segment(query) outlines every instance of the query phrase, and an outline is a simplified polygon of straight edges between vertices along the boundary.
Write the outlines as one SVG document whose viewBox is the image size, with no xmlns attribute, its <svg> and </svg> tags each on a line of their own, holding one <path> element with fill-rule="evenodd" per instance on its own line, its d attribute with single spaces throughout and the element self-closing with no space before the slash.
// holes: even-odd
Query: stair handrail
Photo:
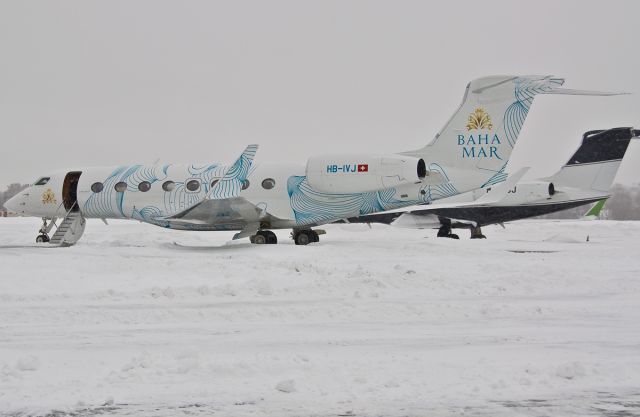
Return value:
<svg viewBox="0 0 640 417">
<path fill-rule="evenodd" d="M 78 203 L 77 200 L 76 200 L 68 210 L 67 210 L 63 219 L 63 223 L 66 218 L 67 218 L 69 214 Z"/>
</svg>

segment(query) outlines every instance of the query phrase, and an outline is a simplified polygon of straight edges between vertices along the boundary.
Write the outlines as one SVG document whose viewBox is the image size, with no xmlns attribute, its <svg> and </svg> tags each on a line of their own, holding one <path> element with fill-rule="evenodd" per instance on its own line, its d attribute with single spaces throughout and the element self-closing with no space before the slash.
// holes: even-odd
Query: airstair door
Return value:
<svg viewBox="0 0 640 417">
<path fill-rule="evenodd" d="M 71 210 L 72 212 L 79 211 L 79 208 L 77 202 L 77 191 L 79 179 L 82 173 L 78 171 L 73 172 L 69 172 L 65 177 L 62 191 L 65 210 Z"/>
</svg>

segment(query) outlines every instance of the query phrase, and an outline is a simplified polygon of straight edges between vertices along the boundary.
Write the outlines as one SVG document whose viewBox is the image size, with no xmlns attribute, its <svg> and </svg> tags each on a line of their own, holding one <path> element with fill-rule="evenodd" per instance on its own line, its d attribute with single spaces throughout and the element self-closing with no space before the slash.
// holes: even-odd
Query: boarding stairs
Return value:
<svg viewBox="0 0 640 417">
<path fill-rule="evenodd" d="M 79 240 L 83 233 L 85 228 L 86 220 L 82 215 L 80 211 L 73 211 L 77 204 L 77 201 L 65 214 L 63 221 L 57 227 L 55 232 L 51 238 L 49 244 L 62 247 L 71 246 L 75 244 Z"/>
</svg>

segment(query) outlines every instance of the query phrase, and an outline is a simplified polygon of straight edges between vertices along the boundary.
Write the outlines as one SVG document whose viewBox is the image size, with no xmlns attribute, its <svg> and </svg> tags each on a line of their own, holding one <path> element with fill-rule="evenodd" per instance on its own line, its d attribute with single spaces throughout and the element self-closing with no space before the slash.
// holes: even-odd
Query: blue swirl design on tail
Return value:
<svg viewBox="0 0 640 417">
<path fill-rule="evenodd" d="M 431 163 L 428 170 L 440 173 L 447 180 L 444 183 L 435 185 L 427 185 L 421 189 L 422 199 L 414 203 L 416 204 L 425 203 L 429 203 L 435 200 L 448 197 L 459 194 L 459 192 L 450 180 L 444 168 L 440 165 L 436 163 Z"/>
<path fill-rule="evenodd" d="M 515 85 L 514 90 L 515 101 L 506 109 L 503 119 L 503 124 L 508 145 L 513 148 L 517 142 L 519 134 L 526 119 L 535 95 L 548 92 L 560 86 L 564 83 L 564 79 L 545 77 L 534 78 L 520 77 L 513 81 Z M 507 180 L 506 163 L 480 187 L 483 188 Z"/>
</svg>

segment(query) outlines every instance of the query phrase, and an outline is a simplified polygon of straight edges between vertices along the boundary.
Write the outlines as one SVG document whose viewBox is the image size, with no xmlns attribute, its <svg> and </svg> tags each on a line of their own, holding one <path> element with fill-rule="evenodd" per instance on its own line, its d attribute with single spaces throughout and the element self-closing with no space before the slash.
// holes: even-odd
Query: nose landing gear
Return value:
<svg viewBox="0 0 640 417">
<path fill-rule="evenodd" d="M 55 224 L 55 219 L 42 218 L 43 224 L 39 230 L 38 235 L 36 238 L 36 242 L 39 243 L 48 243 L 50 240 L 48 234 L 51 230 Z"/>
<path fill-rule="evenodd" d="M 49 236 L 46 234 L 39 234 L 36 238 L 36 242 L 39 243 L 48 243 L 50 240 Z"/>
</svg>

